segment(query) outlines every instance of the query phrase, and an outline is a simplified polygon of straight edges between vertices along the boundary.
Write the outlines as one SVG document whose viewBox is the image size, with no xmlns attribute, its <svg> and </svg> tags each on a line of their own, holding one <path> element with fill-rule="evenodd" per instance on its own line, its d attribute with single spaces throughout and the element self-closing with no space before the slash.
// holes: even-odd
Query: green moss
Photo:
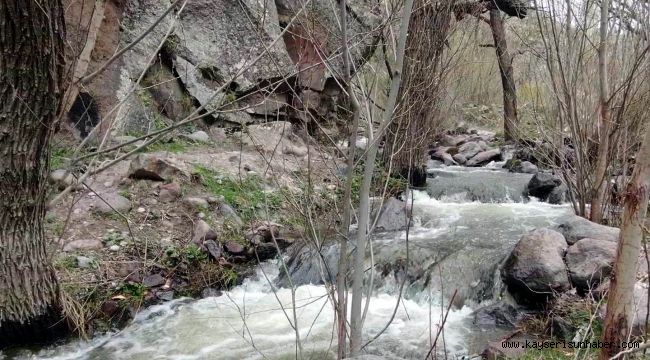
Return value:
<svg viewBox="0 0 650 360">
<path fill-rule="evenodd" d="M 267 191 L 263 189 L 261 179 L 256 176 L 248 176 L 240 181 L 225 177 L 221 177 L 212 170 L 204 167 L 196 167 L 195 172 L 199 177 L 202 185 L 215 196 L 223 196 L 226 202 L 235 208 L 242 219 L 247 221 L 255 218 L 255 214 L 260 210 L 266 210 L 269 214 L 279 209 L 282 203 L 282 196 L 276 191 Z"/>
</svg>

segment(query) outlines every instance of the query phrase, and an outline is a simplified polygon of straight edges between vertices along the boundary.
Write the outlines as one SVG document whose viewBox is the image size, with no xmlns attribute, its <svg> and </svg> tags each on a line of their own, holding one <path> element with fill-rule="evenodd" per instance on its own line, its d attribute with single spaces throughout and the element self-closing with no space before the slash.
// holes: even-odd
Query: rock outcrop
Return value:
<svg viewBox="0 0 650 360">
<path fill-rule="evenodd" d="M 564 260 L 564 255 L 568 246 L 562 234 L 551 229 L 538 229 L 522 236 L 506 261 L 502 270 L 502 277 L 510 292 L 519 303 L 533 306 L 542 304 L 557 293 L 562 292 L 570 288 L 570 283 Z"/>
<path fill-rule="evenodd" d="M 566 255 L 566 262 L 572 284 L 580 291 L 585 292 L 591 289 L 595 289 L 602 280 L 610 275 L 616 252 L 616 243 L 604 240 L 600 240 L 585 238 L 568 247 Z"/>
</svg>

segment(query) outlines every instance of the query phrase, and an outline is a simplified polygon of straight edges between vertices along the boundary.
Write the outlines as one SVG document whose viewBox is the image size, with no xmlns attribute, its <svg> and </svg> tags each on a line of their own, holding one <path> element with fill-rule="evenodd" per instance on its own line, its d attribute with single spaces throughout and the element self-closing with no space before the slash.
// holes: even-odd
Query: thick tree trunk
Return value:
<svg viewBox="0 0 650 360">
<path fill-rule="evenodd" d="M 48 169 L 48 143 L 62 93 L 64 52 L 63 44 L 64 36 L 63 14 L 60 0 L 2 0 L 0 4 L 0 348 L 14 345 L 46 341 L 60 334 L 63 323 L 58 305 L 58 289 L 56 279 L 46 254 L 46 242 L 43 225 L 46 205 L 46 177 Z"/>
<path fill-rule="evenodd" d="M 608 172 L 609 141 L 611 114 L 609 102 L 609 85 L 607 72 L 608 62 L 607 46 L 608 28 L 609 4 L 608 0 L 601 1 L 600 38 L 600 44 L 598 50 L 599 65 L 598 63 L 600 91 L 600 119 L 598 131 L 599 139 L 598 152 L 595 171 L 595 180 L 591 205 L 591 221 L 601 223 L 604 216 L 604 205 L 608 183 L 606 180 Z"/>
<path fill-rule="evenodd" d="M 426 173 L 425 166 L 429 148 L 437 134 L 442 131 L 440 117 L 440 91 L 444 81 L 443 53 L 449 30 L 451 16 L 455 1 L 440 1 L 416 0 L 407 43 L 402 85 L 400 89 L 398 114 L 394 118 L 388 129 L 383 155 L 383 163 L 388 164 L 392 163 L 393 174 L 411 179 L 413 187 L 423 187 L 426 183 Z"/>
<path fill-rule="evenodd" d="M 646 217 L 649 198 L 650 184 L 650 125 L 647 126 L 644 142 L 636 158 L 637 162 L 631 179 L 625 193 L 625 204 L 616 258 L 611 279 L 610 288 L 604 327 L 603 340 L 618 345 L 625 341 L 627 341 L 636 306 L 633 296 L 638 262 L 643 236 L 643 225 Z M 600 359 L 608 359 L 623 349 L 613 347 L 601 349 Z"/>
<path fill-rule="evenodd" d="M 516 87 L 514 77 L 514 72 L 512 62 L 512 57 L 508 50 L 506 37 L 504 27 L 504 22 L 499 9 L 490 9 L 490 25 L 494 41 L 501 77 L 503 92 L 504 116 L 504 136 L 506 140 L 517 140 L 517 127 L 518 123 Z"/>
</svg>

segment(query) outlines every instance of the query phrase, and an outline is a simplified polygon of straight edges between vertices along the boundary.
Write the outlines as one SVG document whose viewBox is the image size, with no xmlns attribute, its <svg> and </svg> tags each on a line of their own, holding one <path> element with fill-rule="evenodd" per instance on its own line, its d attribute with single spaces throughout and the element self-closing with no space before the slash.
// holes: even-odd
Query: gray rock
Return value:
<svg viewBox="0 0 650 360">
<path fill-rule="evenodd" d="M 278 253 L 278 248 L 272 243 L 262 243 L 255 246 L 252 250 L 252 257 L 256 259 L 261 262 L 261 261 L 265 261 L 274 258 Z"/>
<path fill-rule="evenodd" d="M 174 292 L 173 290 L 170 290 L 166 291 L 160 291 L 156 293 L 156 297 L 161 300 L 164 301 L 170 301 L 174 299 Z"/>
<path fill-rule="evenodd" d="M 584 238 L 569 247 L 566 254 L 566 262 L 572 283 L 575 287 L 582 291 L 587 291 L 591 289 L 595 289 L 602 280 L 610 275 L 617 247 L 616 243 L 604 240 L 600 240 Z"/>
<path fill-rule="evenodd" d="M 204 288 L 201 293 L 201 297 L 203 298 L 214 297 L 218 297 L 223 295 L 223 293 L 219 290 L 212 288 Z"/>
<path fill-rule="evenodd" d="M 447 152 L 448 148 L 443 147 L 436 149 L 436 151 L 431 155 L 432 159 L 436 159 L 442 161 L 443 161 L 444 165 L 458 165 L 458 163 L 453 159 L 452 155 Z"/>
<path fill-rule="evenodd" d="M 452 156 L 453 160 L 455 160 L 458 164 L 462 165 L 466 163 L 467 162 L 467 158 L 462 154 L 459 153 Z"/>
<path fill-rule="evenodd" d="M 408 222 L 408 217 L 410 208 L 406 202 L 390 197 L 383 205 L 376 226 L 377 230 L 382 231 L 398 231 L 405 230 Z"/>
<path fill-rule="evenodd" d="M 209 203 L 208 202 L 205 198 L 199 197 L 186 197 L 182 200 L 185 205 L 197 210 L 205 209 L 209 207 Z"/>
<path fill-rule="evenodd" d="M 461 145 L 466 142 L 469 137 L 469 136 L 464 134 L 456 135 L 449 135 L 445 134 L 441 142 L 443 146 L 447 146 L 454 147 Z"/>
<path fill-rule="evenodd" d="M 480 152 L 482 151 L 482 149 L 481 145 L 477 142 L 468 142 L 461 145 L 458 149 L 458 154 L 462 155 L 465 159 L 470 159 L 472 158 Z"/>
<path fill-rule="evenodd" d="M 548 203 L 553 204 L 562 204 L 566 202 L 567 202 L 567 195 L 568 189 L 565 184 L 561 184 L 553 189 L 548 196 L 547 201 Z"/>
<path fill-rule="evenodd" d="M 501 159 L 501 149 L 492 149 L 490 150 L 482 151 L 477 154 L 473 157 L 467 161 L 466 166 L 479 166 L 483 165 L 492 161 L 497 161 Z"/>
<path fill-rule="evenodd" d="M 520 165 L 520 171 L 518 171 L 524 173 L 535 174 L 539 172 L 539 171 L 538 167 L 534 164 L 528 161 L 522 161 Z"/>
<path fill-rule="evenodd" d="M 199 220 L 195 222 L 193 231 L 192 242 L 195 244 L 200 245 L 209 240 L 217 240 L 217 233 L 213 231 L 208 223 L 203 220 Z"/>
<path fill-rule="evenodd" d="M 230 240 L 225 243 L 225 250 L 232 255 L 241 255 L 245 252 L 245 248 L 240 244 L 234 241 Z"/>
<path fill-rule="evenodd" d="M 73 175 L 64 169 L 59 169 L 51 172 L 49 177 L 50 183 L 54 184 L 61 190 L 62 190 L 71 185 L 75 184 L 75 179 Z"/>
<path fill-rule="evenodd" d="M 77 267 L 82 269 L 91 268 L 95 266 L 95 259 L 90 257 L 81 256 L 77 256 L 76 259 Z"/>
<path fill-rule="evenodd" d="M 176 177 L 187 177 L 186 172 L 182 170 L 180 166 L 170 159 L 163 159 L 154 154 L 139 154 L 131 161 L 128 175 L 130 178 L 160 181 L 170 180 Z"/>
<path fill-rule="evenodd" d="M 108 193 L 97 197 L 97 198 L 94 202 L 94 211 L 99 214 L 105 215 L 113 213 L 116 211 L 121 213 L 128 212 L 132 208 L 132 204 L 130 200 L 118 194 L 114 193 Z"/>
<path fill-rule="evenodd" d="M 103 244 L 100 240 L 92 239 L 87 240 L 74 240 L 65 244 L 62 251 L 69 252 L 76 251 L 99 250 L 103 248 Z"/>
<path fill-rule="evenodd" d="M 151 274 L 153 275 L 146 276 L 143 280 L 142 282 L 144 286 L 151 288 L 152 287 L 156 287 L 164 285 L 166 280 L 165 279 L 162 275 L 158 274 Z"/>
<path fill-rule="evenodd" d="M 242 227 L 244 224 L 243 220 L 242 220 L 234 209 L 228 204 L 224 202 L 221 202 L 218 207 L 219 214 L 225 219 L 237 226 Z"/>
<path fill-rule="evenodd" d="M 221 244 L 217 244 L 214 240 L 205 240 L 204 243 L 205 248 L 213 259 L 219 259 L 223 254 L 223 248 Z"/>
<path fill-rule="evenodd" d="M 205 143 L 209 143 L 210 141 L 210 136 L 204 131 L 199 130 L 193 133 L 183 136 L 186 137 L 186 138 L 195 142 Z"/>
<path fill-rule="evenodd" d="M 562 233 L 566 239 L 567 242 L 571 245 L 582 239 L 587 238 L 602 240 L 618 243 L 619 233 L 619 229 L 595 223 L 576 215 L 574 215 L 564 219 L 561 224 L 556 227 L 556 230 Z"/>
<path fill-rule="evenodd" d="M 522 236 L 507 259 L 502 270 L 502 277 L 510 292 L 520 304 L 536 306 L 542 304 L 549 298 L 553 297 L 557 292 L 561 292 L 570 288 L 570 283 L 564 260 L 564 254 L 568 246 L 562 234 L 551 229 L 538 229 Z"/>
<path fill-rule="evenodd" d="M 509 304 L 502 302 L 498 302 L 493 304 L 482 307 L 476 310 L 472 313 L 473 319 L 473 323 L 483 328 L 513 328 L 517 325 L 519 314 L 516 308 Z"/>
<path fill-rule="evenodd" d="M 168 203 L 174 201 L 179 198 L 182 194 L 182 190 L 180 184 L 176 183 L 177 182 L 174 182 L 162 185 L 161 184 L 158 197 L 161 202 Z"/>
<path fill-rule="evenodd" d="M 554 189 L 562 184 L 562 181 L 553 175 L 548 173 L 539 172 L 533 176 L 527 186 L 527 194 L 535 197 L 543 201 L 547 200 L 550 194 Z"/>
<path fill-rule="evenodd" d="M 113 252 L 117 252 L 121 250 L 121 247 L 118 245 L 111 245 L 109 248 L 109 250 Z"/>
</svg>

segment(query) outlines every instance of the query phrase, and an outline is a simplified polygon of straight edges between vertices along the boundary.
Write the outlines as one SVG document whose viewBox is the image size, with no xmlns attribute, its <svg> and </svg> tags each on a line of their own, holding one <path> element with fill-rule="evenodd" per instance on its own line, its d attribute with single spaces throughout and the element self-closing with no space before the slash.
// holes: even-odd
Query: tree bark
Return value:
<svg viewBox="0 0 650 360">
<path fill-rule="evenodd" d="M 410 178 L 414 187 L 423 187 L 426 183 L 426 162 L 429 148 L 437 134 L 442 131 L 440 113 L 440 92 L 444 82 L 445 70 L 443 60 L 444 49 L 449 30 L 452 13 L 454 9 L 454 1 L 438 1 L 416 0 L 407 41 L 402 85 L 400 89 L 398 114 L 394 118 L 388 129 L 383 155 L 383 163 L 392 164 L 393 174 L 406 178 Z"/>
<path fill-rule="evenodd" d="M 364 260 L 366 252 L 366 247 L 369 240 L 369 215 L 370 187 L 375 168 L 375 161 L 379 145 L 377 139 L 381 138 L 395 115 L 395 110 L 402 80 L 407 42 L 410 32 L 409 24 L 412 16 L 414 5 L 414 0 L 404 0 L 399 34 L 395 54 L 395 66 L 390 86 L 389 95 L 382 116 L 381 122 L 375 134 L 372 134 L 372 125 L 368 125 L 369 137 L 369 147 L 366 155 L 364 173 L 360 193 L 359 219 L 356 243 L 353 260 L 353 271 L 352 294 L 350 314 L 350 357 L 356 357 L 361 355 L 363 322 L 362 307 L 364 267 Z M 368 297 L 373 289 L 368 289 Z"/>
<path fill-rule="evenodd" d="M 64 333 L 61 329 L 64 325 L 58 303 L 58 288 L 56 278 L 46 253 L 46 240 L 43 225 L 46 208 L 46 178 L 48 170 L 48 144 L 62 94 L 64 55 L 64 34 L 63 11 L 60 0 L 2 0 L 0 4 L 0 348 L 22 344 L 44 342 Z"/>
<path fill-rule="evenodd" d="M 514 72 L 512 63 L 513 59 L 508 50 L 506 37 L 504 27 L 504 22 L 499 9 L 490 9 L 490 25 L 495 45 L 497 58 L 499 66 L 502 84 L 503 92 L 504 122 L 504 136 L 506 140 L 518 140 L 517 127 L 518 123 L 516 86 L 514 78 Z"/>
<path fill-rule="evenodd" d="M 598 129 L 599 139 L 598 152 L 595 171 L 595 182 L 593 188 L 593 192 L 591 206 L 591 221 L 599 223 L 603 221 L 604 213 L 604 203 L 606 196 L 606 191 L 608 184 L 606 180 L 608 171 L 609 142 L 611 114 L 609 102 L 609 87 L 607 71 L 608 63 L 607 44 L 608 30 L 609 0 L 601 0 L 600 28 L 600 41 L 598 52 L 599 63 L 598 64 L 600 89 L 599 93 L 600 97 L 599 101 L 600 105 L 600 120 Z"/>
<path fill-rule="evenodd" d="M 649 198 L 650 182 L 650 125 L 646 124 L 647 128 L 643 145 L 636 157 L 637 161 L 633 174 L 625 193 L 625 204 L 616 258 L 611 278 L 607 310 L 604 326 L 603 340 L 619 346 L 622 342 L 627 341 L 636 305 L 633 297 L 640 250 L 643 238 L 643 225 L 646 217 Z M 623 349 L 619 348 L 601 348 L 600 359 L 608 359 Z"/>
</svg>

